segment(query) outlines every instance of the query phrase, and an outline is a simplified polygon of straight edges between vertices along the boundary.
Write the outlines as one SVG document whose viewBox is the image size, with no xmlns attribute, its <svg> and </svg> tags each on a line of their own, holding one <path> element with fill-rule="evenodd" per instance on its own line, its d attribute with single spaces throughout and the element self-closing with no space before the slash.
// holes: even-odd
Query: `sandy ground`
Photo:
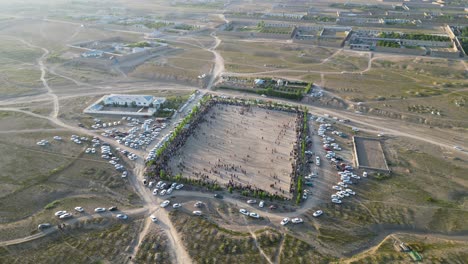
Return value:
<svg viewBox="0 0 468 264">
<path fill-rule="evenodd" d="M 223 184 L 227 183 L 232 179 L 235 183 L 259 188 L 269 192 L 281 194 L 290 197 L 289 193 L 291 166 L 291 154 L 295 139 L 294 125 L 295 121 L 295 115 L 291 113 L 273 111 L 257 108 L 251 108 L 251 111 L 242 113 L 242 107 L 235 106 L 217 105 L 206 116 L 207 122 L 202 123 L 189 138 L 185 145 L 171 161 L 170 166 L 173 174 L 182 173 L 185 177 L 196 178 L 207 178 Z"/>
<path fill-rule="evenodd" d="M 384 157 L 383 150 L 381 144 L 378 140 L 374 140 L 357 137 L 355 137 L 355 141 L 356 151 L 358 156 L 357 158 L 359 162 L 359 166 L 362 166 L 379 169 L 386 170 L 388 169 L 387 164 Z"/>
</svg>

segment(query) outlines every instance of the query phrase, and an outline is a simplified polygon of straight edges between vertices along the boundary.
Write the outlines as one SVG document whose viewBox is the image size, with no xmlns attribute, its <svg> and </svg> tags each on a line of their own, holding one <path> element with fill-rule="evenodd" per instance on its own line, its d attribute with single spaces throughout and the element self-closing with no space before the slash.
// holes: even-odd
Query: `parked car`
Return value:
<svg viewBox="0 0 468 264">
<path fill-rule="evenodd" d="M 84 212 L 84 209 L 81 207 L 75 207 L 75 209 L 74 207 L 75 211 L 80 212 Z"/>
<path fill-rule="evenodd" d="M 65 219 L 73 217 L 72 216 L 72 214 L 70 213 L 66 213 L 59 216 L 60 219 Z"/>
<path fill-rule="evenodd" d="M 244 209 L 240 209 L 239 212 L 244 215 L 248 215 L 247 216 L 249 215 L 249 211 L 248 211 Z"/>
<path fill-rule="evenodd" d="M 156 222 L 159 220 L 153 215 L 151 215 L 150 218 L 152 222 Z"/>
<path fill-rule="evenodd" d="M 322 215 L 323 213 L 323 211 L 322 210 L 318 210 L 314 212 L 313 215 L 314 217 L 318 217 Z"/>
<path fill-rule="evenodd" d="M 332 189 L 336 190 L 340 190 L 341 192 L 342 188 L 339 186 L 332 186 Z"/>
<path fill-rule="evenodd" d="M 176 186 L 175 189 L 178 190 L 179 190 L 185 186 L 182 184 L 180 184 Z"/>
<path fill-rule="evenodd" d="M 198 201 L 193 205 L 198 208 L 199 208 L 203 206 L 203 202 L 199 201 Z"/>
<path fill-rule="evenodd" d="M 55 211 L 55 216 L 60 217 L 62 215 L 67 213 L 67 211 L 57 211 L 56 213 Z"/>
<path fill-rule="evenodd" d="M 285 225 L 286 225 L 290 222 L 290 218 L 287 217 L 283 219 L 280 224 L 284 226 Z"/>
<path fill-rule="evenodd" d="M 247 203 L 250 204 L 255 204 L 256 202 L 256 200 L 248 200 Z"/>
<path fill-rule="evenodd" d="M 98 208 L 100 207 L 94 209 L 96 210 L 93 210 L 97 213 L 105 212 L 107 210 L 104 208 Z"/>
<path fill-rule="evenodd" d="M 43 223 L 38 225 L 38 230 L 41 230 L 49 228 L 52 226 L 50 223 Z"/>
<path fill-rule="evenodd" d="M 301 218 L 294 218 L 290 221 L 295 224 L 303 223 L 303 219 Z"/>
<path fill-rule="evenodd" d="M 260 200 L 259 207 L 263 208 L 265 206 L 265 202 L 262 200 L 261 202 Z"/>
<path fill-rule="evenodd" d="M 174 205 L 173 203 L 173 208 L 175 209 L 180 207 L 183 206 L 179 203 L 175 203 Z"/>
<path fill-rule="evenodd" d="M 332 202 L 337 204 L 341 204 L 343 202 L 339 199 L 332 199 Z"/>
<path fill-rule="evenodd" d="M 193 211 L 193 215 L 200 216 L 202 215 L 202 212 L 200 211 Z"/>
<path fill-rule="evenodd" d="M 256 213 L 252 212 L 248 214 L 250 215 L 249 216 L 253 218 L 260 218 L 260 216 Z"/>
<path fill-rule="evenodd" d="M 128 216 L 124 214 L 118 214 L 117 213 L 116 218 L 124 220 L 129 218 L 128 217 Z"/>
<path fill-rule="evenodd" d="M 163 201 L 160 205 L 160 206 L 164 208 L 168 206 L 170 203 L 170 201 L 168 200 Z"/>
<path fill-rule="evenodd" d="M 223 196 L 219 194 L 214 194 L 214 198 L 223 199 Z"/>
<path fill-rule="evenodd" d="M 119 209 L 115 206 L 110 207 L 108 210 L 111 211 L 116 211 Z"/>
</svg>

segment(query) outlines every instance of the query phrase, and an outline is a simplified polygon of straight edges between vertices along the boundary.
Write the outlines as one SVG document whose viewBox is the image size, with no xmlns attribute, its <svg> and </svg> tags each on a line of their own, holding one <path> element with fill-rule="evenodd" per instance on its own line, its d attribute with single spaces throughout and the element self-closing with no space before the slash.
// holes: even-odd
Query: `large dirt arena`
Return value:
<svg viewBox="0 0 468 264">
<path fill-rule="evenodd" d="M 292 113 L 268 110 L 256 107 L 248 108 L 244 107 L 219 104 L 213 107 L 205 116 L 207 121 L 200 124 L 189 138 L 186 143 L 171 160 L 169 164 L 171 170 L 174 175 L 181 173 L 184 177 L 193 178 L 200 178 L 212 181 L 216 179 L 219 184 L 227 184 L 231 179 L 236 185 L 249 186 L 269 192 L 291 198 L 289 193 L 292 155 L 293 146 L 295 141 L 295 123 L 296 115 Z"/>
</svg>

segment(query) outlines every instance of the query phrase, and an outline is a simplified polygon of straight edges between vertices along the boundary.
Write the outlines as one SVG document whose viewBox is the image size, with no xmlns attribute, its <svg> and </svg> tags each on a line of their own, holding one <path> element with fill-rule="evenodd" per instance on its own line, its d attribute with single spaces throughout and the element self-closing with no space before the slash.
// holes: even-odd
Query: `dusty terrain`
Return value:
<svg viewBox="0 0 468 264">
<path fill-rule="evenodd" d="M 295 141 L 295 118 L 294 114 L 252 107 L 250 109 L 238 106 L 216 105 L 206 116 L 206 121 L 199 126 L 180 151 L 171 161 L 171 169 L 174 175 L 181 173 L 184 177 L 204 179 L 224 184 L 232 180 L 235 184 L 257 188 L 276 194 L 291 198 L 289 191 L 291 167 L 290 155 Z"/>
<path fill-rule="evenodd" d="M 90 263 L 217 263 L 221 262 L 298 263 L 328 263 L 336 261 L 353 263 L 408 262 L 407 255 L 392 251 L 391 244 L 394 236 L 409 243 L 423 255 L 425 263 L 462 263 L 466 259 L 468 222 L 467 133 L 467 60 L 412 56 L 350 50 L 293 43 L 288 40 L 241 38 L 219 34 L 231 17 L 224 17 L 225 11 L 272 12 L 294 12 L 287 8 L 266 2 L 209 2 L 205 3 L 157 1 L 100 1 L 31 1 L 0 3 L 0 151 L 0 235 L 0 263 L 40 263 L 63 262 Z M 222 191 L 224 200 L 213 199 L 212 192 L 177 191 L 170 196 L 154 196 L 142 183 L 145 163 L 142 158 L 128 165 L 130 176 L 124 181 L 106 160 L 83 154 L 85 146 L 67 142 L 54 142 L 51 138 L 57 134 L 67 139 L 73 134 L 91 137 L 99 134 L 77 126 L 79 122 L 89 124 L 93 117 L 80 114 L 82 109 L 93 100 L 109 93 L 144 93 L 168 96 L 194 91 L 286 103 L 308 108 L 314 115 L 328 114 L 351 122 L 333 127 L 351 135 L 351 126 L 360 128 L 359 135 L 370 136 L 385 133 L 384 151 L 393 176 L 373 175 L 351 187 L 358 194 L 338 206 L 330 202 L 331 187 L 338 181 L 336 171 L 324 158 L 320 167 L 310 165 L 317 174 L 309 198 L 291 212 L 293 205 L 266 201 L 278 205 L 277 211 L 244 203 L 246 199 Z M 245 185 L 252 184 L 270 191 L 288 190 L 289 186 L 290 161 L 294 132 L 288 125 L 295 119 L 293 115 L 255 109 L 242 115 L 235 106 L 231 110 L 219 109 L 201 126 L 172 163 L 173 170 L 191 178 L 200 173 L 221 183 L 235 176 L 234 180 Z M 175 49 L 173 53 L 161 54 L 134 67 L 116 65 L 106 68 L 76 62 L 68 45 L 80 41 L 106 39 L 118 36 L 138 41 L 151 40 L 167 43 Z M 211 91 L 222 75 L 242 76 L 254 78 L 279 77 L 312 82 L 324 89 L 327 96 L 340 103 L 325 105 L 312 99 L 298 102 L 230 91 Z M 337 0 L 338 6 L 332 7 L 330 1 L 320 1 L 300 9 L 335 17 L 337 11 L 365 12 L 370 6 L 345 7 L 343 0 Z M 133 22 L 145 17 L 188 25 L 189 30 L 144 28 Z M 386 25 L 384 30 L 443 34 L 442 25 Z M 52 215 L 57 210 L 73 211 L 74 206 L 84 206 L 86 214 L 74 213 L 73 219 L 64 221 L 68 227 L 61 231 L 56 225 L 63 222 Z M 121 212 L 130 215 L 127 221 L 117 221 L 114 213 L 92 214 L 93 207 L 118 205 Z M 352 145 L 349 138 L 340 140 L 346 161 L 351 161 Z M 283 226 L 278 223 L 285 217 L 302 217 L 305 224 Z M 432 5 L 434 12 L 454 17 L 453 1 L 448 1 L 449 10 Z M 181 209 L 161 208 L 159 203 L 166 199 L 182 203 Z M 314 134 L 312 150 L 320 156 L 325 154 L 318 136 Z M 200 218 L 191 215 L 197 200 L 205 202 Z M 240 208 L 259 213 L 260 219 L 239 215 Z M 54 225 L 49 231 L 39 232 L 36 225 L 47 222 Z M 392 3 L 372 2 L 384 10 L 393 10 Z M 117 25 L 113 18 L 127 18 L 132 21 L 129 25 Z M 229 169 L 214 168 L 219 163 L 234 165 L 238 172 Z M 42 138 L 54 143 L 44 148 L 35 144 Z M 312 213 L 319 209 L 325 212 L 320 218 L 313 217 Z M 182 115 L 178 115 L 166 129 L 170 131 Z M 100 137 L 113 147 L 121 147 L 112 140 Z M 148 219 L 152 213 L 158 218 L 157 224 Z M 353 4 L 369 4 L 369 1 L 353 1 Z M 182 161 L 186 167 L 182 170 L 177 165 Z M 318 124 L 310 122 L 316 131 Z"/>
</svg>

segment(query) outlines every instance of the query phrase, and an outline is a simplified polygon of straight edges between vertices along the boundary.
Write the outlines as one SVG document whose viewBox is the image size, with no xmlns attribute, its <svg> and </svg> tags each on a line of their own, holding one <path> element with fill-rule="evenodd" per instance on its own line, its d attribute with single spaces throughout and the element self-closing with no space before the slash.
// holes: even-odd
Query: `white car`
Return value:
<svg viewBox="0 0 468 264">
<path fill-rule="evenodd" d="M 164 208 L 168 206 L 170 203 L 170 201 L 168 200 L 163 201 L 160 205 L 160 206 Z"/>
<path fill-rule="evenodd" d="M 249 215 L 249 211 L 248 211 L 244 209 L 240 209 L 239 212 L 244 215 L 248 216 Z"/>
<path fill-rule="evenodd" d="M 369 174 L 365 171 L 364 171 L 362 176 L 365 177 L 369 176 L 367 175 Z"/>
<path fill-rule="evenodd" d="M 341 191 L 343 189 L 339 186 L 336 186 L 336 185 L 332 187 L 332 189 Z"/>
<path fill-rule="evenodd" d="M 72 216 L 72 214 L 70 213 L 66 213 L 59 216 L 60 219 L 65 219 L 73 217 Z"/>
<path fill-rule="evenodd" d="M 288 224 L 290 220 L 291 219 L 287 217 L 283 219 L 280 224 L 284 226 Z"/>
<path fill-rule="evenodd" d="M 320 166 L 320 157 L 316 157 L 316 158 L 315 162 L 317 166 Z"/>
<path fill-rule="evenodd" d="M 93 210 L 97 213 L 105 212 L 106 210 L 106 208 L 98 208 L 100 207 L 94 209 L 96 210 Z"/>
<path fill-rule="evenodd" d="M 322 210 L 318 210 L 314 212 L 313 215 L 314 217 L 318 217 L 322 215 L 323 213 L 323 211 Z"/>
<path fill-rule="evenodd" d="M 253 218 L 260 218 L 260 216 L 256 213 L 252 212 L 248 214 L 250 215 L 249 216 Z"/>
<path fill-rule="evenodd" d="M 349 187 L 344 183 L 342 182 L 338 182 L 337 185 L 341 186 L 341 187 L 345 188 Z"/>
<path fill-rule="evenodd" d="M 260 200 L 259 207 L 263 208 L 265 204 L 266 203 L 262 200 L 261 202 Z"/>
<path fill-rule="evenodd" d="M 179 203 L 175 203 L 174 205 L 173 203 L 173 208 L 175 209 L 180 207 L 183 206 Z"/>
<path fill-rule="evenodd" d="M 290 221 L 295 224 L 303 223 L 303 219 L 301 218 L 294 218 Z"/>
<path fill-rule="evenodd" d="M 255 204 L 256 202 L 256 200 L 248 200 L 247 203 L 250 204 Z"/>
<path fill-rule="evenodd" d="M 201 216 L 202 214 L 202 212 L 200 211 L 193 211 L 193 215 Z"/>
<path fill-rule="evenodd" d="M 153 195 L 157 195 L 158 194 L 158 190 L 156 187 L 152 192 Z"/>
<path fill-rule="evenodd" d="M 128 217 L 128 216 L 124 214 L 118 214 L 117 213 L 116 218 L 124 220 L 129 218 Z"/>
<path fill-rule="evenodd" d="M 350 194 L 353 195 L 357 194 L 351 189 L 347 189 L 344 191 Z"/>
<path fill-rule="evenodd" d="M 56 215 L 58 217 L 67 213 L 67 211 L 58 211 L 55 213 L 55 217 Z"/>
<path fill-rule="evenodd" d="M 164 189 L 160 192 L 161 197 L 162 196 L 165 195 L 167 191 Z"/>
<path fill-rule="evenodd" d="M 331 199 L 337 199 L 338 197 L 338 195 L 334 194 L 332 194 L 331 197 Z"/>
<path fill-rule="evenodd" d="M 81 207 L 75 207 L 75 209 L 74 207 L 75 211 L 80 212 L 84 212 L 84 209 Z"/>
<path fill-rule="evenodd" d="M 175 189 L 178 190 L 179 190 L 185 186 L 182 184 L 180 184 L 176 186 Z"/>
<path fill-rule="evenodd" d="M 128 176 L 128 172 L 126 171 L 123 172 L 121 177 L 124 178 L 126 178 Z"/>
<path fill-rule="evenodd" d="M 341 204 L 343 202 L 339 199 L 332 199 L 332 202 L 337 204 Z"/>
<path fill-rule="evenodd" d="M 156 222 L 159 220 L 153 215 L 151 215 L 150 218 L 152 222 Z"/>
</svg>

